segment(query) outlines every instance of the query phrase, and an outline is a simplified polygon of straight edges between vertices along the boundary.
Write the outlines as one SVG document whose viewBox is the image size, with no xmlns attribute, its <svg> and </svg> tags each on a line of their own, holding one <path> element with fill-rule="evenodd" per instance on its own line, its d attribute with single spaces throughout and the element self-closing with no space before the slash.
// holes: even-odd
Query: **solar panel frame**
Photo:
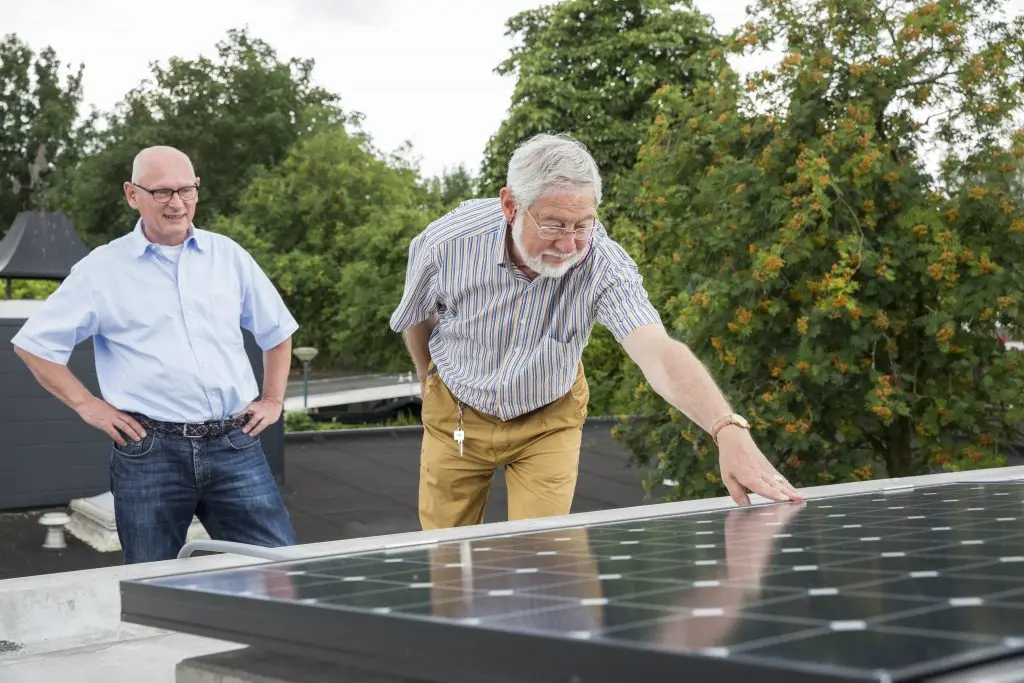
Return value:
<svg viewBox="0 0 1024 683">
<path fill-rule="evenodd" d="M 456 623 L 439 623 L 412 616 L 397 618 L 344 608 L 311 609 L 305 604 L 246 599 L 239 596 L 193 593 L 163 586 L 126 582 L 122 586 L 122 620 L 133 623 L 233 642 L 417 681 L 463 683 L 618 683 L 640 674 L 665 680 L 688 680 L 747 683 L 755 676 L 759 683 L 857 683 L 879 679 L 832 667 L 765 668 L 752 660 L 739 661 L 540 634 L 475 628 Z"/>
<path fill-rule="evenodd" d="M 419 680 L 492 683 L 553 682 L 603 683 L 637 675 L 691 677 L 697 680 L 740 681 L 756 675 L 760 681 L 833 681 L 837 682 L 887 680 L 878 672 L 787 660 L 784 667 L 776 667 L 773 658 L 744 654 L 742 660 L 660 649 L 639 643 L 628 645 L 617 641 L 576 639 L 568 636 L 478 627 L 409 615 L 380 614 L 335 604 L 328 609 L 292 602 L 192 591 L 148 581 L 122 583 L 122 620 L 248 644 L 287 653 Z M 895 680 L 923 680 L 934 675 L 1018 655 L 1021 649 L 978 650 L 947 658 L 940 672 L 930 663 L 902 668 Z M 721 510 L 668 516 L 652 515 L 650 521 L 724 514 Z M 535 531 L 472 539 L 476 542 L 531 536 Z M 352 558 L 379 555 L 379 549 L 336 556 Z M 327 559 L 321 558 L 259 565 L 266 568 Z M 620 521 L 588 525 L 587 529 L 607 529 Z M 853 493 L 831 499 L 838 500 L 881 494 Z M 937 484 L 915 490 L 942 489 L 955 484 Z M 225 570 L 214 570 L 190 575 L 197 577 Z M 396 656 L 396 642 L 405 656 Z M 401 551 L 414 550 L 423 546 L 412 545 Z"/>
</svg>

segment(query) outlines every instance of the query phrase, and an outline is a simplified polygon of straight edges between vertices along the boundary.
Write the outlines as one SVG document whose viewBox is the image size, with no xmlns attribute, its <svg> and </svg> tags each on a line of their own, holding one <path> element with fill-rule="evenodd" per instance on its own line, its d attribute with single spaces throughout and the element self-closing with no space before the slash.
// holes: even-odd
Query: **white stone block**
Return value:
<svg viewBox="0 0 1024 683">
<path fill-rule="evenodd" d="M 69 506 L 71 512 L 67 530 L 73 536 L 100 552 L 116 552 L 121 550 L 117 532 L 114 511 L 113 493 L 107 492 L 93 497 L 72 500 Z M 198 539 L 209 539 L 209 535 L 198 519 L 194 516 L 187 533 L 187 541 Z"/>
</svg>

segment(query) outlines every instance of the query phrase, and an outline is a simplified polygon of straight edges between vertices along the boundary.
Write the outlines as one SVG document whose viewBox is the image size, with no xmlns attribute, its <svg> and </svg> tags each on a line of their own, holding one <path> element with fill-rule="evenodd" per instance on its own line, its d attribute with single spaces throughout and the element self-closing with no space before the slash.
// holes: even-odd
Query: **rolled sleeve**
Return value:
<svg viewBox="0 0 1024 683">
<path fill-rule="evenodd" d="M 427 319 L 437 308 L 435 278 L 437 270 L 432 249 L 426 243 L 422 234 L 412 240 L 410 244 L 405 286 L 402 298 L 398 306 L 391 316 L 390 325 L 393 331 L 401 332 Z"/>
<path fill-rule="evenodd" d="M 597 299 L 595 319 L 612 333 L 617 342 L 621 343 L 630 333 L 642 326 L 653 324 L 661 324 L 661 317 L 649 299 L 648 294 L 643 285 L 643 279 L 636 265 L 626 252 L 616 245 L 611 265 L 602 284 L 601 293 Z"/>
<path fill-rule="evenodd" d="M 45 360 L 62 365 L 67 365 L 75 346 L 98 333 L 98 318 L 89 282 L 82 269 L 76 266 L 69 275 L 34 314 L 30 317 L 11 340 L 13 345 Z"/>
<path fill-rule="evenodd" d="M 299 329 L 298 323 L 290 312 L 278 290 L 253 258 L 246 251 L 245 256 L 247 266 L 244 270 L 248 275 L 242 305 L 241 326 L 252 333 L 259 347 L 266 351 L 283 343 Z"/>
</svg>

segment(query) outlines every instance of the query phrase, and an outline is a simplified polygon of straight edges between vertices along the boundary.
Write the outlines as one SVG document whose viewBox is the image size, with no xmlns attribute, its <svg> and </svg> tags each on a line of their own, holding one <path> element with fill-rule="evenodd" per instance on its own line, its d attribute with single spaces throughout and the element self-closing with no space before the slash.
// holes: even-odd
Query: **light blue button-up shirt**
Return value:
<svg viewBox="0 0 1024 683">
<path fill-rule="evenodd" d="M 287 340 L 299 328 L 273 284 L 250 255 L 241 246 L 225 236 L 195 228 L 180 249 L 154 245 L 143 234 L 140 221 L 134 231 L 94 250 L 74 266 L 69 276 L 12 339 L 13 344 L 37 356 L 59 364 L 66 364 L 75 345 L 91 337 L 94 341 L 96 370 L 102 397 L 114 407 L 168 422 L 194 422 L 226 418 L 238 413 L 261 394 L 243 343 L 242 327 L 251 332 L 261 349 L 268 350 Z"/>
</svg>

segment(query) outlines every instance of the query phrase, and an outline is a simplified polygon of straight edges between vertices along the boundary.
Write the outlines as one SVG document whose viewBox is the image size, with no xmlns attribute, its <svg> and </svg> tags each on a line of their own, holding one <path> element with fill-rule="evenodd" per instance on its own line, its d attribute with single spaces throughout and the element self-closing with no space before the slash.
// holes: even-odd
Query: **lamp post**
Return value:
<svg viewBox="0 0 1024 683">
<path fill-rule="evenodd" d="M 309 364 L 315 358 L 318 353 L 318 349 L 314 347 L 298 347 L 292 350 L 295 357 L 301 361 L 303 365 L 303 401 L 304 411 L 308 411 L 308 386 Z"/>
</svg>

